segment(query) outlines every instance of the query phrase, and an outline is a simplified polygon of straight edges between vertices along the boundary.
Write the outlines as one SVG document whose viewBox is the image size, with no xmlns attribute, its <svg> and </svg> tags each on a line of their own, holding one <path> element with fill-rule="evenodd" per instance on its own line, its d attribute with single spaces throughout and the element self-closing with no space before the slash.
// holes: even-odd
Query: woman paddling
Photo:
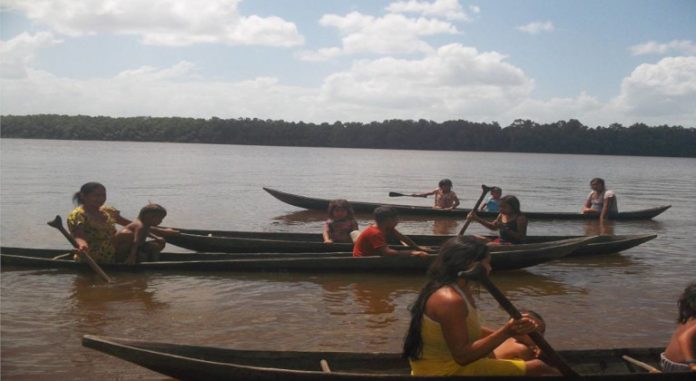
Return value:
<svg viewBox="0 0 696 381">
<path fill-rule="evenodd" d="M 488 247 L 475 239 L 458 236 L 447 241 L 441 248 L 438 256 L 428 271 L 429 281 L 423 288 L 411 309 L 411 320 L 408 332 L 404 342 L 402 357 L 408 359 L 411 365 L 412 375 L 435 376 L 497 376 L 520 375 L 556 375 L 560 373 L 539 359 L 526 361 L 493 358 L 491 354 L 495 349 L 509 338 L 518 335 L 524 335 L 537 329 L 537 323 L 526 314 L 519 320 L 510 320 L 503 326 L 495 330 L 485 328 L 480 325 L 478 310 L 473 295 L 471 281 L 458 277 L 458 272 L 469 270 L 480 263 L 490 273 L 490 255 Z"/>
<path fill-rule="evenodd" d="M 467 217 L 468 220 L 477 222 L 489 229 L 499 231 L 499 238 L 490 242 L 496 244 L 521 243 L 526 238 L 527 226 L 528 222 L 526 216 L 521 212 L 519 200 L 515 196 L 509 195 L 501 198 L 499 203 L 500 213 L 495 220 L 489 222 L 481 218 L 472 210 Z"/>
<path fill-rule="evenodd" d="M 133 222 L 120 215 L 120 211 L 113 207 L 105 205 L 106 199 L 106 188 L 100 182 L 87 182 L 73 196 L 73 201 L 78 205 L 69 215 L 67 219 L 68 228 L 78 244 L 77 250 L 89 254 L 97 263 L 117 263 L 116 250 L 113 240 L 116 233 L 116 224 L 125 226 Z M 171 229 L 158 229 L 153 227 L 152 230 L 160 234 L 164 232 L 165 235 L 177 232 Z"/>
</svg>

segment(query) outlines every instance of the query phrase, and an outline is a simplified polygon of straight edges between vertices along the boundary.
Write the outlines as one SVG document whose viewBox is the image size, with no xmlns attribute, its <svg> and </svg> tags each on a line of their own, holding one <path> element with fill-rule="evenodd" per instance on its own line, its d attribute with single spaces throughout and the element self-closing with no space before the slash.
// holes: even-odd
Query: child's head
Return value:
<svg viewBox="0 0 696 381">
<path fill-rule="evenodd" d="M 521 213 L 520 203 L 517 197 L 512 195 L 508 195 L 503 197 L 502 197 L 500 202 L 501 210 L 507 213 L 512 213 L 516 214 Z M 507 208 L 509 210 L 503 210 Z"/>
<path fill-rule="evenodd" d="M 375 209 L 373 213 L 374 219 L 378 226 L 385 228 L 391 228 L 395 227 L 398 223 L 398 215 L 395 209 L 385 206 L 380 206 Z"/>
<path fill-rule="evenodd" d="M 453 185 L 451 180 L 449 179 L 443 179 L 439 181 L 438 186 L 441 190 L 445 191 L 449 191 L 452 189 Z"/>
<path fill-rule="evenodd" d="M 686 287 L 684 291 L 679 298 L 678 302 L 679 316 L 677 322 L 683 324 L 687 322 L 691 318 L 696 318 L 696 282 L 692 282 Z"/>
<path fill-rule="evenodd" d="M 590 183 L 591 188 L 596 191 L 601 191 L 605 189 L 605 183 L 603 179 L 601 178 L 593 178 Z"/>
<path fill-rule="evenodd" d="M 331 201 L 330 202 L 328 208 L 328 214 L 331 219 L 335 220 L 339 220 L 347 218 L 353 218 L 354 211 L 352 207 L 348 201 L 344 199 L 336 199 Z"/>
<path fill-rule="evenodd" d="M 494 186 L 495 187 L 491 187 L 490 191 L 493 198 L 496 199 L 500 198 L 500 197 L 502 194 L 502 190 L 500 187 Z"/>
<path fill-rule="evenodd" d="M 150 203 L 141 209 L 139 213 L 138 218 L 143 224 L 150 225 L 159 225 L 167 214 L 167 212 L 165 208 L 158 204 Z"/>
</svg>

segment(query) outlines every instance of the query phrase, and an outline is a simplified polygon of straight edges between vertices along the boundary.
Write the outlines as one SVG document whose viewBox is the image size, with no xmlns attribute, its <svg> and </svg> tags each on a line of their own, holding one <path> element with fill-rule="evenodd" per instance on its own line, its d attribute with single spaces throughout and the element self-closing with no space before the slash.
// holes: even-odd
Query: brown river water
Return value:
<svg viewBox="0 0 696 381">
<path fill-rule="evenodd" d="M 616 222 L 607 227 L 616 234 L 656 233 L 657 239 L 619 254 L 561 260 L 520 271 L 495 273 L 491 279 L 517 306 L 541 312 L 547 322 L 547 340 L 558 349 L 665 345 L 676 320 L 676 299 L 688 282 L 696 280 L 695 159 L 501 153 L 376 150 L 120 142 L 91 142 L 2 139 L 0 149 L 0 239 L 2 245 L 41 248 L 69 248 L 61 234 L 44 224 L 58 214 L 65 217 L 72 208 L 71 196 L 86 181 L 100 181 L 108 187 L 108 204 L 119 208 L 124 216 L 133 218 L 148 201 L 162 204 L 170 211 L 164 223 L 170 226 L 235 230 L 320 232 L 325 213 L 304 211 L 274 199 L 260 188 L 264 186 L 310 196 L 429 206 L 432 200 L 387 197 L 388 191 L 409 192 L 433 190 L 441 178 L 451 178 L 463 207 L 471 207 L 480 193 L 480 183 L 502 186 L 504 193 L 518 195 L 525 211 L 578 211 L 589 190 L 589 179 L 599 176 L 617 193 L 620 210 L 633 210 L 668 204 L 673 207 L 652 221 Z M 5 380 L 77 379 L 90 380 L 168 379 L 155 373 L 80 346 L 81 335 L 94 334 L 187 344 L 256 349 L 366 351 L 399 351 L 409 319 L 407 309 L 426 279 L 420 274 L 366 275 L 362 274 L 218 273 L 164 273 L 115 274 L 116 283 L 107 285 L 90 273 L 3 267 L 0 280 L 1 378 Z M 463 225 L 460 219 L 409 218 L 404 216 L 398 228 L 404 233 L 453 234 Z M 531 221 L 528 234 L 590 234 L 598 231 L 597 223 L 574 221 Z M 483 289 L 479 304 L 486 324 L 501 325 L 507 316 Z M 369 223 L 370 215 L 358 215 L 362 227 Z M 467 232 L 484 233 L 482 226 L 472 225 Z M 170 246 L 167 251 L 185 251 Z"/>
</svg>

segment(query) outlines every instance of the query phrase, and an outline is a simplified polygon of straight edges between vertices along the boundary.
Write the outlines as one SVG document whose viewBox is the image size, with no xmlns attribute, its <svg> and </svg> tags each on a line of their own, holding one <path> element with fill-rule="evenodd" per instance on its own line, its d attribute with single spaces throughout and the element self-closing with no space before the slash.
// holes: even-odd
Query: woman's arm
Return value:
<svg viewBox="0 0 696 381">
<path fill-rule="evenodd" d="M 83 225 L 79 225 L 71 232 L 74 238 L 78 245 L 77 250 L 81 252 L 86 252 L 89 250 L 89 246 L 87 242 L 85 234 Z"/>
<path fill-rule="evenodd" d="M 684 331 L 678 338 L 680 349 L 683 354 L 686 361 L 692 360 L 696 360 L 696 323 L 689 328 Z M 696 363 L 690 363 L 689 366 L 692 371 L 696 372 Z"/>
<path fill-rule="evenodd" d="M 325 243 L 330 243 L 334 242 L 331 240 L 330 234 L 330 230 L 329 223 L 327 222 L 325 222 L 323 226 L 323 230 L 322 235 L 324 244 Z"/>
<path fill-rule="evenodd" d="M 605 221 L 611 206 L 615 203 L 615 198 L 612 196 L 604 199 L 602 210 L 599 219 L 603 221 L 604 219 Z"/>
</svg>

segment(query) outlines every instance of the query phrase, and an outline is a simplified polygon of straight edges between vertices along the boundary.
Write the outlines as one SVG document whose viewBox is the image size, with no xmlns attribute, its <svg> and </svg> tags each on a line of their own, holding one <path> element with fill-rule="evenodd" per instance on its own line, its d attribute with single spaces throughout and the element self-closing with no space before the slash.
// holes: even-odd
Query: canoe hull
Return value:
<svg viewBox="0 0 696 381">
<path fill-rule="evenodd" d="M 421 381 L 426 380 L 460 379 L 472 381 L 498 379 L 487 377 L 419 377 L 410 375 L 407 361 L 401 359 L 398 353 L 301 352 L 252 351 L 140 341 L 85 335 L 82 340 L 83 346 L 105 353 L 180 380 L 245 380 L 258 381 L 299 380 L 380 380 L 388 381 L 407 380 Z M 621 355 L 628 355 L 641 361 L 655 365 L 662 348 L 626 348 L 618 349 L 574 351 L 559 351 L 560 355 L 581 375 L 573 380 L 685 380 L 693 378 L 692 374 L 656 374 L 632 373 L 633 367 L 621 360 Z M 556 377 L 505 377 L 500 380 L 559 380 L 568 378 Z M 325 373 L 320 370 L 320 360 L 326 360 L 333 372 Z"/>
<path fill-rule="evenodd" d="M 350 272 L 373 273 L 424 272 L 436 256 L 432 255 L 425 257 L 395 256 L 383 257 L 379 256 L 354 258 L 348 252 L 336 255 L 332 253 L 320 254 L 307 253 L 300 256 L 283 254 L 274 255 L 246 254 L 228 259 L 222 254 L 213 259 L 197 259 L 206 257 L 201 254 L 165 254 L 166 261 L 140 263 L 136 266 L 121 264 L 100 264 L 105 271 L 201 271 L 272 272 L 278 271 L 299 272 Z M 495 271 L 519 269 L 562 258 L 568 255 L 580 246 L 594 239 L 582 237 L 551 244 L 539 244 L 504 247 L 497 249 L 502 251 L 492 253 L 491 265 Z M 56 260 L 38 250 L 35 255 L 30 256 L 30 249 L 15 249 L 22 255 L 0 253 L 0 257 L 3 266 L 11 266 L 89 270 L 86 264 L 67 259 Z M 177 255 L 186 256 L 178 260 L 171 260 Z M 11 252 L 10 247 L 4 250 Z M 56 253 L 49 250 L 50 255 Z"/>
<path fill-rule="evenodd" d="M 314 198 L 292 194 L 264 187 L 263 189 L 277 199 L 294 206 L 305 209 L 326 211 L 330 200 L 318 198 Z M 429 207 L 391 204 L 387 205 L 393 208 L 401 215 L 437 216 L 442 217 L 452 217 L 463 218 L 469 213 L 471 209 L 458 208 L 454 210 L 448 211 L 434 209 Z M 566 220 L 588 220 L 597 219 L 597 215 L 585 214 L 570 212 L 524 212 L 528 219 L 538 219 L 553 220 L 557 219 Z M 671 207 L 671 205 L 633 211 L 621 212 L 611 218 L 615 220 L 636 220 L 651 219 L 662 213 Z M 387 204 L 353 201 L 349 201 L 355 212 L 366 213 L 372 213 L 376 207 L 382 206 Z M 479 215 L 488 218 L 493 218 L 498 214 L 489 212 L 480 212 Z"/>
<path fill-rule="evenodd" d="M 270 253 L 349 252 L 353 249 L 353 243 L 323 243 L 320 234 L 300 233 L 274 233 L 196 230 L 192 229 L 179 229 L 183 234 L 166 237 L 168 243 L 187 249 L 200 252 L 246 253 L 251 252 L 261 253 L 265 252 Z M 641 235 L 609 236 L 600 236 L 587 245 L 579 247 L 572 255 L 578 256 L 585 255 L 600 255 L 622 251 L 656 238 L 655 234 L 645 234 Z M 418 245 L 438 246 L 454 236 L 448 235 L 409 235 Z M 582 237 L 584 236 L 529 236 L 524 243 L 544 243 Z"/>
</svg>

